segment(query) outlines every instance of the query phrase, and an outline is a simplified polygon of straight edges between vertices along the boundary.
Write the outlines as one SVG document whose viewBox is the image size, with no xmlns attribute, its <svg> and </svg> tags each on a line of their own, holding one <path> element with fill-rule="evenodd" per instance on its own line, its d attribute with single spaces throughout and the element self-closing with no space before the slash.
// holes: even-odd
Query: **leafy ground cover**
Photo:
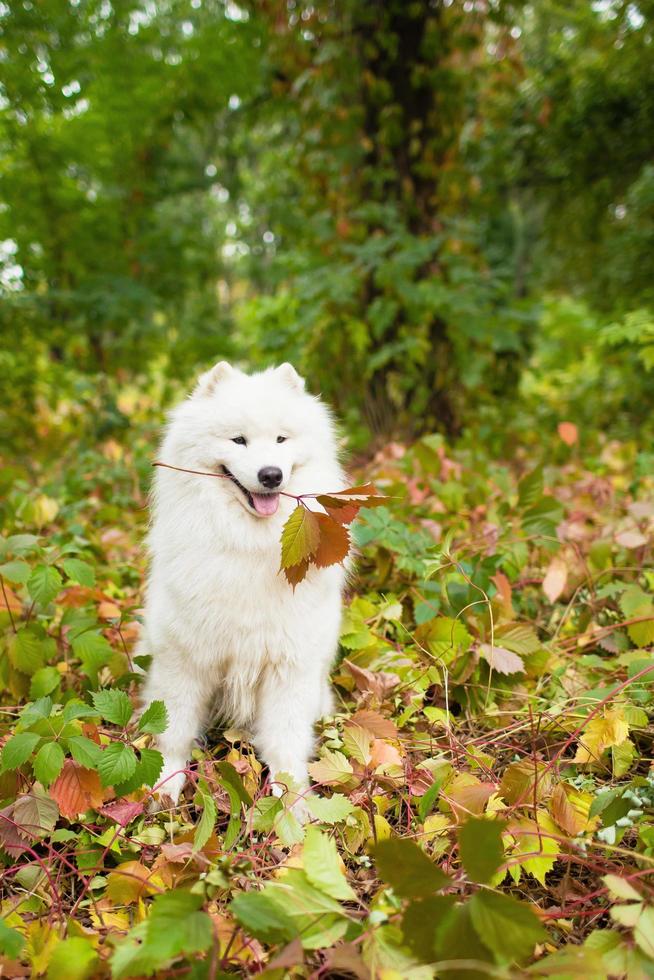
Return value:
<svg viewBox="0 0 654 980">
<path fill-rule="evenodd" d="M 345 613 L 340 655 L 332 674 L 339 708 L 319 733 L 309 808 L 314 821 L 302 827 L 286 804 L 267 794 L 266 779 L 243 731 L 212 731 L 197 749 L 182 807 L 150 815 L 147 805 L 162 764 L 151 738 L 166 725 L 165 707 L 157 702 L 136 715 L 140 677 L 131 651 L 137 634 L 145 562 L 142 543 L 155 434 L 151 410 L 132 392 L 120 396 L 134 423 L 124 444 L 108 437 L 95 448 L 4 471 L 0 549 L 2 652 L 0 857 L 3 883 L 0 946 L 4 975 L 78 979 L 100 977 L 265 975 L 306 977 L 653 976 L 654 967 L 654 773 L 650 770 L 654 620 L 654 574 L 649 563 L 654 525 L 654 460 L 634 444 L 605 440 L 582 450 L 575 426 L 566 423 L 542 444 L 498 462 L 464 443 L 454 450 L 439 436 L 426 436 L 411 446 L 392 443 L 352 470 L 395 500 L 362 513 L 351 529 L 360 554 Z"/>
</svg>

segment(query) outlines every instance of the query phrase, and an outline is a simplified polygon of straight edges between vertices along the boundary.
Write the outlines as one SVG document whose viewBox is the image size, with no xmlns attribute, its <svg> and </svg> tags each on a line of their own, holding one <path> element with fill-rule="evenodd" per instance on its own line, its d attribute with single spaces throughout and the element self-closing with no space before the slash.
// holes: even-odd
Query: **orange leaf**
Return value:
<svg viewBox="0 0 654 980">
<path fill-rule="evenodd" d="M 63 816 L 71 820 L 91 809 L 95 809 L 103 803 L 104 792 L 100 783 L 99 775 L 94 771 L 83 767 L 73 760 L 66 760 L 64 767 L 58 778 L 50 788 L 50 795 L 56 801 Z"/>
<path fill-rule="evenodd" d="M 284 568 L 284 573 L 288 583 L 294 588 L 305 578 L 309 565 L 309 560 L 304 560 L 294 565 L 290 566 Z"/>
<path fill-rule="evenodd" d="M 558 424 L 558 434 L 564 443 L 569 446 L 573 446 L 578 440 L 578 431 L 577 426 L 573 423 L 568 421 L 564 421 Z"/>
<path fill-rule="evenodd" d="M 338 523 L 325 514 L 315 514 L 319 523 L 320 537 L 318 547 L 312 560 L 319 567 L 325 567 L 342 562 L 347 556 L 350 546 L 350 541 L 348 532 L 342 524 Z"/>
</svg>

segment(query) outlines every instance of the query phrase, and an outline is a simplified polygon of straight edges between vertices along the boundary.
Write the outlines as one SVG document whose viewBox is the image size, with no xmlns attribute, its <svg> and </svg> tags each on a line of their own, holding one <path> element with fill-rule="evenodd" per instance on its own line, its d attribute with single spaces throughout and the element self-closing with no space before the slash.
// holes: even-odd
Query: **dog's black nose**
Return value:
<svg viewBox="0 0 654 980">
<path fill-rule="evenodd" d="M 271 490 L 276 488 L 281 484 L 283 476 L 282 470 L 277 467 L 271 466 L 263 467 L 258 473 L 258 480 L 264 487 Z"/>
</svg>

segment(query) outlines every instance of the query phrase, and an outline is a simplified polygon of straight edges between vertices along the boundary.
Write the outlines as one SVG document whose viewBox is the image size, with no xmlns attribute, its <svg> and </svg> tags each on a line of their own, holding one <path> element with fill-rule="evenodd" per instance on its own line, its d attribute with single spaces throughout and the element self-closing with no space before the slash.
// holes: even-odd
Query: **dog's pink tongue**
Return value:
<svg viewBox="0 0 654 980">
<path fill-rule="evenodd" d="M 277 511 L 279 503 L 279 494 L 274 493 L 268 494 L 260 494 L 252 493 L 254 508 L 259 515 L 266 516 L 272 515 Z"/>
</svg>

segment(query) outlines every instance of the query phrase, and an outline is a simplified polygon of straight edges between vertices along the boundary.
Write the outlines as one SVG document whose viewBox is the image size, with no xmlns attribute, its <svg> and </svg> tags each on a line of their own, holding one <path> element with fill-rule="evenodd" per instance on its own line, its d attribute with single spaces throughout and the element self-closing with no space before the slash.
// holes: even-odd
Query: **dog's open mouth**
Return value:
<svg viewBox="0 0 654 980">
<path fill-rule="evenodd" d="M 222 464 L 223 473 L 241 490 L 250 508 L 256 512 L 259 516 L 270 516 L 276 513 L 279 505 L 279 499 L 280 495 L 278 492 L 256 493 L 250 491 Z"/>
</svg>

